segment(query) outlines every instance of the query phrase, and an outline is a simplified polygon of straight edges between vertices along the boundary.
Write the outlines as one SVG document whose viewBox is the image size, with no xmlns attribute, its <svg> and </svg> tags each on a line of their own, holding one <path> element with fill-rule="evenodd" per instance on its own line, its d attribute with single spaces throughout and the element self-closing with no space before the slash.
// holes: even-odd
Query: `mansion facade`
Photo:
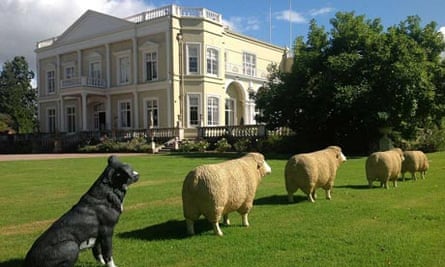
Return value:
<svg viewBox="0 0 445 267">
<path fill-rule="evenodd" d="M 38 42 L 36 50 L 37 64 L 38 112 L 41 132 L 50 133 L 60 132 L 71 133 L 84 131 L 111 130 L 115 129 L 124 130 L 154 128 L 170 128 L 179 127 L 192 130 L 199 126 L 247 125 L 255 123 L 256 108 L 251 96 L 268 81 L 268 68 L 272 63 L 284 69 L 288 60 L 286 49 L 278 46 L 237 33 L 224 26 L 221 15 L 204 8 L 192 8 L 170 5 L 141 13 L 128 18 L 119 18 L 88 10 L 59 36 Z"/>
</svg>

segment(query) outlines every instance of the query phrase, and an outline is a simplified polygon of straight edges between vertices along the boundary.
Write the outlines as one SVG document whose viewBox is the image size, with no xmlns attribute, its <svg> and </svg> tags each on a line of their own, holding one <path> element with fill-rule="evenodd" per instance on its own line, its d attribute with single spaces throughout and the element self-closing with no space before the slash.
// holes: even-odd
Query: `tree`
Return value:
<svg viewBox="0 0 445 267">
<path fill-rule="evenodd" d="M 36 114 L 37 110 L 36 105 L 36 92 L 31 85 L 31 81 L 35 74 L 29 70 L 27 62 L 24 57 L 17 56 L 11 61 L 5 62 L 2 70 L 0 74 L 0 113 L 9 115 L 13 122 L 12 126 L 15 131 L 21 133 L 28 133 L 33 131 L 36 125 Z"/>
<path fill-rule="evenodd" d="M 305 143 L 311 142 L 315 147 L 338 143 L 351 152 L 366 152 L 370 143 L 378 137 L 377 129 L 381 126 L 388 126 L 398 131 L 406 138 L 413 138 L 417 128 L 421 128 L 433 121 L 439 122 L 444 114 L 444 66 L 440 61 L 440 54 L 445 48 L 443 37 L 437 30 L 437 25 L 433 22 L 421 28 L 419 16 L 409 17 L 398 25 L 391 27 L 384 31 L 379 19 L 368 20 L 363 16 L 356 16 L 353 12 L 345 13 L 340 12 L 330 21 L 332 28 L 329 33 L 317 25 L 315 21 L 311 21 L 308 36 L 305 42 L 302 36 L 296 39 L 294 47 L 294 59 L 291 73 L 282 73 L 276 68 L 269 81 L 268 88 L 256 96 L 256 103 L 263 112 L 262 120 L 272 127 L 287 126 L 293 129 Z"/>
</svg>

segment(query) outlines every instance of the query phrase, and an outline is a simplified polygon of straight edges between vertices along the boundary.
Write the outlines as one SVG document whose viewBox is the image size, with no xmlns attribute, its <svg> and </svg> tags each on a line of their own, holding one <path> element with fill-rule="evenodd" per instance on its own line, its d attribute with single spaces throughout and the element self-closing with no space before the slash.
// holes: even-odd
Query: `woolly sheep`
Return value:
<svg viewBox="0 0 445 267">
<path fill-rule="evenodd" d="M 387 151 L 377 152 L 372 153 L 366 160 L 366 174 L 369 186 L 371 188 L 374 180 L 380 181 L 380 186 L 388 189 L 388 181 L 392 180 L 394 187 L 397 187 L 397 180 L 401 171 L 402 163 L 404 159 L 403 153 L 400 148 L 395 148 Z"/>
<path fill-rule="evenodd" d="M 203 165 L 197 167 L 188 173 L 183 183 L 182 194 L 184 216 L 186 220 L 187 231 L 189 235 L 194 235 L 194 222 L 203 214 L 207 220 L 212 223 L 214 232 L 218 236 L 224 235 L 219 226 L 219 222 L 223 216 L 223 223 L 230 224 L 228 217 L 228 213 L 236 211 L 242 215 L 242 224 L 249 227 L 248 214 L 252 207 L 257 187 L 264 176 L 272 171 L 267 163 L 263 155 L 259 153 L 250 153 L 240 158 L 231 160 L 220 163 Z"/>
<path fill-rule="evenodd" d="M 342 152 L 340 147 L 336 146 L 330 146 L 325 149 L 310 153 L 296 154 L 289 159 L 285 167 L 285 184 L 288 195 L 288 201 L 293 203 L 293 194 L 300 188 L 307 196 L 309 201 L 315 202 L 316 196 L 316 189 L 321 187 L 325 190 L 327 199 L 331 199 L 331 191 L 333 187 L 338 167 L 347 159 Z"/>
<path fill-rule="evenodd" d="M 412 180 L 417 180 L 416 173 L 416 172 L 420 172 L 422 180 L 423 179 L 425 179 L 425 174 L 429 167 L 429 164 L 427 156 L 421 151 L 404 151 L 404 157 L 405 159 L 402 164 L 402 171 L 401 169 L 402 177 L 403 181 L 405 181 L 405 173 L 410 171 Z"/>
</svg>

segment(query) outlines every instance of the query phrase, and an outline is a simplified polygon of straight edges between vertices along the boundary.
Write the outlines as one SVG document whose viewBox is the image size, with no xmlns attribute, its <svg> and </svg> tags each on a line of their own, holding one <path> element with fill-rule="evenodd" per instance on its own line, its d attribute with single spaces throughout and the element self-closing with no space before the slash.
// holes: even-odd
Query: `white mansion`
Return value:
<svg viewBox="0 0 445 267">
<path fill-rule="evenodd" d="M 121 129 L 166 128 L 180 127 L 191 133 L 198 126 L 214 126 L 247 124 L 255 124 L 256 105 L 249 95 L 256 92 L 267 81 L 269 64 L 275 64 L 286 69 L 287 56 L 285 48 L 270 44 L 232 31 L 223 25 L 221 15 L 204 8 L 192 8 L 170 5 L 122 19 L 93 11 L 87 11 L 59 36 L 38 42 L 36 50 L 37 68 L 38 103 L 40 131 L 49 133 L 60 132 L 72 133 L 86 131 Z"/>
</svg>

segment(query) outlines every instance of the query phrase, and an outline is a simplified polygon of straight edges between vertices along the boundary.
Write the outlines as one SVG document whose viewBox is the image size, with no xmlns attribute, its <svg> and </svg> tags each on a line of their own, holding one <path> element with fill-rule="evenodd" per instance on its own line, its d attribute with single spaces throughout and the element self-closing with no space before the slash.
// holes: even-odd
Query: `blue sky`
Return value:
<svg viewBox="0 0 445 267">
<path fill-rule="evenodd" d="M 290 46 L 297 36 L 306 36 L 308 31 L 308 24 L 311 19 L 315 19 L 319 25 L 325 26 L 326 30 L 330 29 L 329 20 L 334 17 L 336 12 L 348 12 L 353 11 L 358 15 L 364 15 L 369 19 L 380 18 L 385 28 L 399 23 L 411 15 L 419 15 L 425 24 L 435 20 L 445 34 L 445 5 L 444 0 L 425 0 L 421 1 L 409 0 L 371 0 L 367 1 L 353 0 L 227 0 L 174 0 L 170 1 L 164 0 L 0 0 L 0 70 L 5 61 L 10 61 L 16 56 L 25 56 L 30 66 L 31 70 L 35 71 L 35 55 L 34 51 L 36 42 L 60 35 L 85 12 L 89 9 L 122 18 L 155 8 L 172 4 L 189 7 L 204 7 L 221 14 L 224 21 L 236 31 L 281 46 Z"/>
<path fill-rule="evenodd" d="M 323 25 L 330 30 L 329 20 L 334 17 L 336 12 L 349 12 L 353 11 L 358 15 L 364 15 L 370 19 L 380 18 L 385 28 L 399 23 L 411 15 L 419 15 L 424 23 L 436 21 L 439 27 L 445 26 L 445 0 L 425 0 L 421 1 L 409 0 L 373 0 L 369 1 L 351 0 L 268 0 L 235 0 L 215 1 L 193 0 L 174 1 L 175 4 L 193 7 L 205 7 L 222 14 L 224 19 L 234 25 L 238 31 L 255 37 L 282 46 L 289 46 L 290 40 L 294 40 L 296 36 L 306 36 L 308 31 L 308 24 L 311 19 L 315 19 L 319 25 Z M 157 5 L 162 5 L 170 2 L 162 1 L 145 1 Z M 292 23 L 288 22 L 291 17 Z M 291 16 L 288 15 L 291 10 Z"/>
</svg>

